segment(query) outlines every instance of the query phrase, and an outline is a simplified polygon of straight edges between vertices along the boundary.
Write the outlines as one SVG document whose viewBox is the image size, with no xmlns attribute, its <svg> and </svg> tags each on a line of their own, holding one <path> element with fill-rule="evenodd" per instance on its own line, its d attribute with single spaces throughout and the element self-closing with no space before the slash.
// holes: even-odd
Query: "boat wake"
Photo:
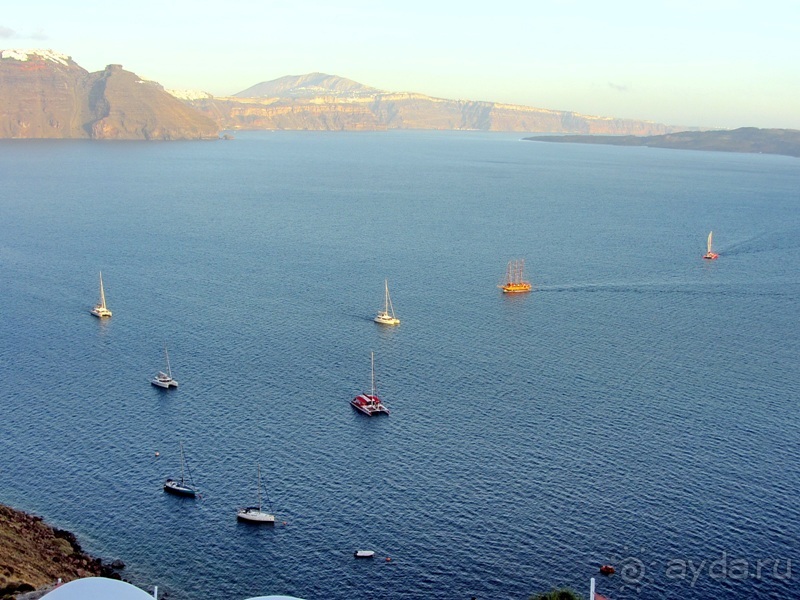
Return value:
<svg viewBox="0 0 800 600">
<path fill-rule="evenodd" d="M 797 290 L 782 288 L 765 288 L 764 286 L 744 287 L 731 284 L 686 282 L 682 283 L 668 282 L 670 283 L 610 284 L 582 284 L 558 286 L 542 286 L 536 290 L 541 293 L 594 293 L 617 294 L 638 294 L 655 295 L 670 294 L 692 296 L 707 296 L 711 295 L 740 296 L 791 297 L 797 297 Z"/>
<path fill-rule="evenodd" d="M 758 235 L 734 243 L 728 247 L 723 246 L 718 249 L 721 256 L 733 256 L 755 254 L 766 252 L 790 250 L 800 248 L 800 234 L 796 231 L 785 231 L 781 232 L 764 232 Z"/>
</svg>

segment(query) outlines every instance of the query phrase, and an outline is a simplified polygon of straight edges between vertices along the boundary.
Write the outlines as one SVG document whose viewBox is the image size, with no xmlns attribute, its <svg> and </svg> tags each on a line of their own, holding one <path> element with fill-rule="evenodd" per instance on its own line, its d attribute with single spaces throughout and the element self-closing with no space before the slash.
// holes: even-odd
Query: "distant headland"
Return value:
<svg viewBox="0 0 800 600">
<path fill-rule="evenodd" d="M 659 148 L 710 151 L 773 154 L 800 157 L 800 131 L 788 129 L 762 129 L 745 127 L 733 130 L 709 131 L 687 131 L 662 135 L 648 136 L 567 135 L 563 136 L 540 136 L 523 138 L 530 141 L 612 145 L 623 146 L 639 146 Z"/>
</svg>

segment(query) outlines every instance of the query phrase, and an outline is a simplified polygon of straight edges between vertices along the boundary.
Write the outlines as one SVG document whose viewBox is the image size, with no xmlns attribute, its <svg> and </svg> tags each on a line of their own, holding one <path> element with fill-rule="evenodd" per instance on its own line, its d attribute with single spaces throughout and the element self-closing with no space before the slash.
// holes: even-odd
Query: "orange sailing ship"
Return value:
<svg viewBox="0 0 800 600">
<path fill-rule="evenodd" d="M 532 288 L 531 283 L 524 280 L 523 276 L 524 266 L 524 259 L 515 260 L 509 261 L 505 280 L 502 284 L 498 286 L 505 293 L 523 293 L 530 292 Z"/>
</svg>

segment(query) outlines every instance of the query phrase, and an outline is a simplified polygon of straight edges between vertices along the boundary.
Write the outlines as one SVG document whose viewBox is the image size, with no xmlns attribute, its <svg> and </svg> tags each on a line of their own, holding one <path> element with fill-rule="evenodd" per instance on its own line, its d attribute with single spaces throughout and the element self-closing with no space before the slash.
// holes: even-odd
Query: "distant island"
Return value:
<svg viewBox="0 0 800 600">
<path fill-rule="evenodd" d="M 697 127 L 677 126 L 639 120 L 586 115 L 573 112 L 483 101 L 440 99 L 413 92 L 387 92 L 335 75 L 312 73 L 261 82 L 228 97 L 216 97 L 198 90 L 168 90 L 155 82 L 146 80 L 116 64 L 110 64 L 102 71 L 90 73 L 66 55 L 50 50 L 0 50 L 0 139 L 183 140 L 219 139 L 224 131 L 249 130 L 376 131 L 398 129 L 449 130 L 570 134 L 562 137 L 542 136 L 524 138 L 533 141 L 583 143 L 778 154 L 800 157 L 800 132 L 794 130 L 744 128 L 731 131 L 699 131 Z M 231 140 L 230 132 L 221 136 Z"/>
<path fill-rule="evenodd" d="M 685 130 L 689 127 L 622 118 L 585 115 L 574 112 L 482 101 L 440 99 L 413 92 L 392 92 L 370 87 L 348 79 L 323 73 L 312 73 L 262 82 L 225 98 L 195 90 L 167 90 L 158 83 L 144 79 L 116 64 L 110 64 L 102 71 L 90 73 L 64 54 L 50 50 L 0 50 L 0 138 L 31 139 L 155 140 L 218 139 L 221 132 L 235 130 L 378 131 L 396 129 L 417 129 L 631 135 L 653 135 Z"/>
<path fill-rule="evenodd" d="M 789 129 L 762 129 L 745 127 L 733 130 L 701 131 L 690 131 L 650 136 L 567 135 L 561 136 L 539 136 L 523 138 L 529 141 L 614 145 L 621 146 L 640 146 L 658 148 L 728 152 L 773 154 L 800 157 L 800 131 Z"/>
</svg>

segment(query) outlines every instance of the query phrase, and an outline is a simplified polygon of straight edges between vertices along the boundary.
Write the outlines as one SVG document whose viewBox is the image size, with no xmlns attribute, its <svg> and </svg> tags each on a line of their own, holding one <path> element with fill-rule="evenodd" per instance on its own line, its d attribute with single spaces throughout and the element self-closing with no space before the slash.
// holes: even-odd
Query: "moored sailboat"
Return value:
<svg viewBox="0 0 800 600">
<path fill-rule="evenodd" d="M 251 523 L 264 524 L 274 524 L 275 516 L 262 510 L 262 506 L 260 464 L 257 466 L 258 478 L 257 476 L 258 486 L 257 491 L 258 505 L 238 509 L 237 514 L 237 519 Z"/>
<path fill-rule="evenodd" d="M 703 257 L 704 259 L 713 260 L 717 259 L 719 255 L 712 251 L 712 243 L 713 231 L 711 231 L 708 236 L 707 241 L 707 253 Z"/>
<path fill-rule="evenodd" d="M 371 354 L 371 394 L 361 394 L 354 398 L 350 403 L 355 409 L 368 416 L 383 414 L 389 415 L 389 411 L 384 405 L 376 393 L 375 386 L 374 363 L 374 351 Z"/>
<path fill-rule="evenodd" d="M 385 303 L 383 311 L 379 311 L 374 320 L 376 323 L 388 325 L 400 325 L 400 320 L 395 315 L 388 288 L 388 280 L 385 280 Z"/>
<path fill-rule="evenodd" d="M 90 312 L 95 316 L 101 318 L 112 317 L 112 311 L 107 308 L 105 296 L 102 276 L 102 272 L 100 272 L 100 299 L 99 303 L 92 308 Z"/>
<path fill-rule="evenodd" d="M 171 387 L 178 387 L 178 383 L 172 376 L 169 360 L 166 344 L 165 343 L 164 349 L 166 365 L 166 372 L 160 370 L 151 381 L 152 385 L 167 389 Z"/>
<path fill-rule="evenodd" d="M 515 260 L 509 261 L 505 280 L 502 284 L 498 286 L 504 293 L 521 293 L 530 292 L 532 288 L 531 283 L 525 280 L 523 275 L 524 267 L 524 259 Z"/>
<path fill-rule="evenodd" d="M 176 495 L 195 498 L 198 493 L 198 491 L 192 480 L 190 472 L 185 462 L 184 452 L 182 442 L 180 445 L 181 475 L 179 481 L 168 477 L 163 486 L 164 491 Z M 185 476 L 185 471 L 188 471 L 188 480 Z"/>
</svg>

